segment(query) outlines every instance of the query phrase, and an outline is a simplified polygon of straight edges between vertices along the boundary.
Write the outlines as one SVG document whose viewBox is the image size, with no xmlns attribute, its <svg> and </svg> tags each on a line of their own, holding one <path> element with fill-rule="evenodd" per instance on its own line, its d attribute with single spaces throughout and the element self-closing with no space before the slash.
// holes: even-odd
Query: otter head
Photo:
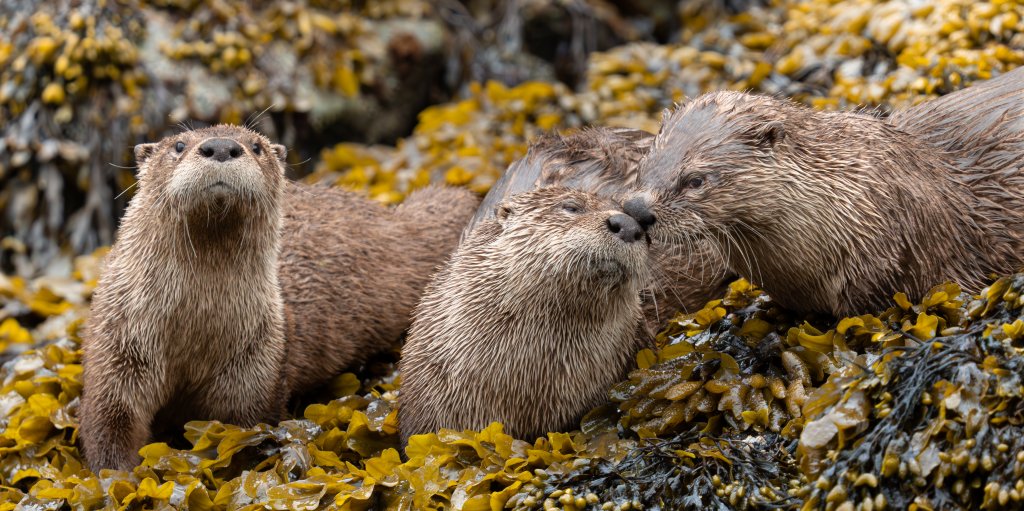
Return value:
<svg viewBox="0 0 1024 511">
<path fill-rule="evenodd" d="M 791 153 L 795 150 L 790 129 L 795 107 L 783 101 L 768 97 L 729 92 L 719 92 L 699 97 L 667 115 L 650 151 L 640 163 L 638 183 L 641 190 L 626 197 L 623 210 L 636 218 L 655 240 L 673 245 L 687 245 L 706 241 L 719 248 L 734 269 L 745 265 L 741 258 L 753 251 L 766 230 L 770 230 L 791 207 L 800 208 L 800 168 L 794 167 Z"/>
<path fill-rule="evenodd" d="M 284 177 L 285 148 L 246 128 L 228 125 L 220 125 L 209 128 L 187 131 L 164 139 L 158 143 L 140 144 L 134 147 L 141 193 L 150 196 L 149 204 L 169 207 L 175 213 L 188 217 L 201 216 L 222 218 L 243 211 L 255 213 L 276 207 Z"/>
<path fill-rule="evenodd" d="M 570 282 L 568 286 L 552 286 L 550 280 L 572 280 L 583 286 L 592 285 L 603 289 L 622 288 L 634 294 L 646 283 L 648 271 L 647 236 L 636 220 L 622 212 L 617 203 L 583 191 L 561 187 L 549 187 L 522 193 L 503 201 L 496 209 L 494 221 L 490 222 L 483 235 L 491 238 L 490 247 L 501 252 L 498 258 L 505 263 L 511 281 L 545 283 L 545 287 L 562 288 L 576 292 L 580 290 Z"/>
</svg>

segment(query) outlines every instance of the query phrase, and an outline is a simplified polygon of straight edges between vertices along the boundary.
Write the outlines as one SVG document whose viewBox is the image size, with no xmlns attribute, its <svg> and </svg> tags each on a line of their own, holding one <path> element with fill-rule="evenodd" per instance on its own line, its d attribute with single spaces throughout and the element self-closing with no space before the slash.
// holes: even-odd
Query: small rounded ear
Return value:
<svg viewBox="0 0 1024 511">
<path fill-rule="evenodd" d="M 271 148 L 275 155 L 282 163 L 286 162 L 287 154 L 287 150 L 285 146 L 280 144 L 272 144 Z"/>
<path fill-rule="evenodd" d="M 137 166 L 140 166 L 154 154 L 158 146 L 158 143 L 146 143 L 144 144 L 137 144 L 134 148 L 134 154 Z"/>
<path fill-rule="evenodd" d="M 785 136 L 785 127 L 783 121 L 769 121 L 755 128 L 754 136 L 756 141 L 761 147 L 772 148 L 782 141 Z"/>
<path fill-rule="evenodd" d="M 506 203 L 503 203 L 496 207 L 495 215 L 500 225 L 504 225 L 508 218 L 514 211 L 510 205 Z"/>
</svg>

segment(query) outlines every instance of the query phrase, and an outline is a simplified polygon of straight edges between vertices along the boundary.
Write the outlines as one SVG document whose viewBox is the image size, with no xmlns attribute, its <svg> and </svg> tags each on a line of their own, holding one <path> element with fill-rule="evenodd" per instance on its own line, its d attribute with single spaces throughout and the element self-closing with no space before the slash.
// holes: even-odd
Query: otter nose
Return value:
<svg viewBox="0 0 1024 511">
<path fill-rule="evenodd" d="M 643 235 L 643 230 L 635 219 L 628 215 L 619 213 L 608 218 L 607 223 L 608 229 L 617 237 L 628 243 L 639 241 Z"/>
<path fill-rule="evenodd" d="M 200 153 L 205 157 L 213 159 L 222 162 L 239 157 L 243 154 L 243 150 L 240 144 L 233 140 L 225 138 L 216 138 L 205 141 L 199 148 Z"/>
<path fill-rule="evenodd" d="M 643 199 L 638 198 L 627 200 L 623 206 L 623 211 L 634 219 L 644 231 L 656 222 L 656 217 Z"/>
</svg>

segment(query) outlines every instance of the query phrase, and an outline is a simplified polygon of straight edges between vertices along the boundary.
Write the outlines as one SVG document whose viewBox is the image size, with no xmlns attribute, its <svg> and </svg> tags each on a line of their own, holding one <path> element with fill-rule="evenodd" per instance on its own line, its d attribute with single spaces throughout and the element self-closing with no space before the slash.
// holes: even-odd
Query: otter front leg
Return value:
<svg viewBox="0 0 1024 511">
<path fill-rule="evenodd" d="M 288 394 L 279 357 L 268 351 L 254 350 L 239 354 L 224 367 L 214 378 L 213 382 L 205 389 L 203 406 L 210 418 L 245 427 L 251 427 L 260 422 L 275 424 L 284 417 Z"/>
<path fill-rule="evenodd" d="M 124 358 L 114 355 L 102 360 L 94 360 L 87 351 L 84 367 L 84 384 L 81 407 L 79 412 L 81 444 L 89 466 L 96 474 L 102 469 L 130 470 L 141 461 L 137 451 L 149 441 L 151 424 L 155 414 L 164 403 L 161 380 L 155 372 L 146 370 L 153 366 L 139 363 L 131 364 L 123 363 Z"/>
</svg>

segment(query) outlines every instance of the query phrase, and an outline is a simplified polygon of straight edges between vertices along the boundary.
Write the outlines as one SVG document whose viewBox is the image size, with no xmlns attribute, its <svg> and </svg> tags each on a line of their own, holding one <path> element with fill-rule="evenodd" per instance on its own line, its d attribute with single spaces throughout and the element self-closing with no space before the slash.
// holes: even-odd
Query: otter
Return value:
<svg viewBox="0 0 1024 511">
<path fill-rule="evenodd" d="M 83 339 L 84 386 L 79 418 L 83 451 L 91 469 L 129 469 L 139 462 L 138 450 L 151 437 L 151 428 L 196 418 L 224 421 L 244 426 L 281 419 L 289 398 L 396 344 L 433 270 L 448 256 L 479 201 L 470 191 L 431 187 L 412 194 L 406 202 L 393 210 L 341 189 L 312 187 L 290 182 L 284 178 L 285 148 L 246 128 L 222 125 L 168 137 L 160 142 L 135 146 L 139 187 L 126 212 L 95 292 Z"/>
<path fill-rule="evenodd" d="M 648 277 L 647 243 L 640 226 L 609 199 L 563 187 L 547 187 L 515 195 L 498 205 L 495 217 L 481 220 L 430 284 L 416 310 L 399 366 L 402 377 L 398 417 L 403 444 L 413 435 L 442 429 L 481 429 L 493 421 L 503 422 L 507 433 L 520 438 L 532 438 L 553 431 L 573 429 L 586 411 L 606 401 L 609 386 L 622 379 L 633 365 L 636 352 L 653 341 L 643 319 L 639 293 Z"/>
<path fill-rule="evenodd" d="M 512 163 L 486 195 L 464 233 L 464 238 L 481 221 L 493 217 L 496 206 L 513 195 L 537 188 L 562 186 L 577 189 L 615 200 L 632 190 L 636 186 L 639 162 L 649 149 L 654 138 L 652 134 L 641 130 L 622 128 L 588 127 L 566 135 L 554 133 L 542 136 L 532 143 L 524 157 Z M 714 255 L 712 246 L 705 244 L 692 246 L 692 252 L 672 245 L 659 244 L 649 248 L 653 275 L 651 287 L 643 291 L 645 315 L 649 326 L 656 331 L 680 311 L 690 312 L 701 309 L 709 300 L 723 296 L 729 283 L 736 278 Z"/>
<path fill-rule="evenodd" d="M 990 274 L 1019 270 L 1024 256 L 1024 106 L 1024 71 L 1018 70 L 884 119 L 863 113 L 819 112 L 784 99 L 733 92 L 709 93 L 684 104 L 666 118 L 652 148 L 639 167 L 639 182 L 644 189 L 627 199 L 623 209 L 638 219 L 657 242 L 679 245 L 703 239 L 719 246 L 730 268 L 763 287 L 776 302 L 791 310 L 843 316 L 884 309 L 897 291 L 918 299 L 931 287 L 945 280 L 955 281 L 967 291 L 978 292 Z"/>
</svg>

